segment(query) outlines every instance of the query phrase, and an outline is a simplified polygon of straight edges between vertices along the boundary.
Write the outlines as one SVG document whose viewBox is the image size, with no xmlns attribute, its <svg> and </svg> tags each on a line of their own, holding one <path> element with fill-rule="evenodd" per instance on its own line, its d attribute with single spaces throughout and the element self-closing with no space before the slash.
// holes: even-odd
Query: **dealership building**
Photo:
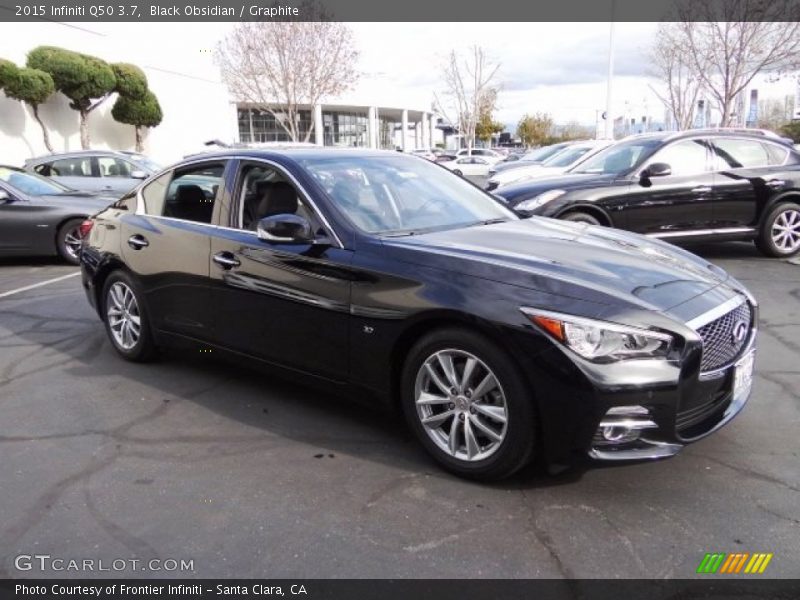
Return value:
<svg viewBox="0 0 800 600">
<path fill-rule="evenodd" d="M 216 139 L 225 142 L 257 142 L 288 141 L 288 135 L 271 113 L 256 105 L 238 102 L 229 93 L 214 62 L 212 49 L 230 24 L 212 23 L 194 23 L 181 35 L 176 35 L 174 23 L 133 24 L 107 23 L 66 24 L 44 21 L 39 23 L 20 23 L 8 29 L 0 39 L 0 56 L 24 67 L 27 52 L 39 45 L 54 45 L 99 57 L 109 62 L 128 62 L 139 66 L 147 75 L 149 86 L 158 98 L 164 117 L 160 126 L 147 131 L 144 149 L 153 159 L 166 164 L 203 149 L 205 142 Z M 430 97 L 405 97 L 398 103 L 398 90 L 375 78 L 361 82 L 351 93 L 300 108 L 298 126 L 302 137 L 313 126 L 309 141 L 320 145 L 412 150 L 432 147 L 444 141 L 443 126 L 430 109 Z M 0 164 L 21 165 L 27 158 L 47 153 L 41 130 L 30 108 L 0 92 Z M 79 118 L 63 94 L 56 93 L 38 109 L 56 152 L 80 149 Z M 134 127 L 115 122 L 110 113 L 115 100 L 112 96 L 90 114 L 88 121 L 92 148 L 133 150 Z"/>
</svg>

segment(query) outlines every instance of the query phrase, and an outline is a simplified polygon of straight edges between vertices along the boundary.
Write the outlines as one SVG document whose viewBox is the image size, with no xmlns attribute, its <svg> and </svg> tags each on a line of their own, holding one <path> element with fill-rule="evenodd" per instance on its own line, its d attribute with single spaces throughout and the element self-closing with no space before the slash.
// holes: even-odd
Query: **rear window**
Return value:
<svg viewBox="0 0 800 600">
<path fill-rule="evenodd" d="M 754 168 L 767 166 L 771 164 L 770 159 L 764 144 L 759 141 L 740 139 L 717 138 L 713 141 L 714 147 L 714 151 L 721 169 L 730 168 Z"/>
<path fill-rule="evenodd" d="M 768 144 L 764 144 L 767 152 L 770 165 L 780 165 L 784 164 L 789 153 L 789 149 L 772 144 L 766 143 Z"/>
</svg>

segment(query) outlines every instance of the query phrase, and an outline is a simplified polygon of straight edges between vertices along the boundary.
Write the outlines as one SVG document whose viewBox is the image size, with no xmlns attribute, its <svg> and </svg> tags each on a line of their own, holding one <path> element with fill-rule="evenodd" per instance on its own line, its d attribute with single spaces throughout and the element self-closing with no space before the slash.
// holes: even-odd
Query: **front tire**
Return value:
<svg viewBox="0 0 800 600">
<path fill-rule="evenodd" d="M 757 248 L 764 254 L 771 257 L 784 258 L 795 255 L 800 249 L 800 205 L 793 203 L 782 203 L 772 209 L 762 223 L 756 243 Z"/>
<path fill-rule="evenodd" d="M 58 230 L 56 236 L 56 246 L 59 256 L 65 261 L 73 265 L 78 265 L 80 261 L 81 239 L 80 226 L 84 219 L 72 219 L 65 222 Z"/>
<path fill-rule="evenodd" d="M 535 417 L 532 399 L 528 386 L 507 353 L 486 337 L 465 329 L 443 329 L 425 336 L 411 349 L 404 366 L 402 377 L 402 406 L 407 422 L 429 454 L 447 470 L 462 477 L 488 481 L 508 477 L 531 461 L 535 443 Z"/>
<path fill-rule="evenodd" d="M 116 271 L 107 278 L 103 288 L 102 303 L 102 313 L 108 335 L 114 349 L 125 359 L 136 362 L 144 362 L 153 358 L 156 354 L 157 349 L 154 343 L 143 301 L 143 295 L 140 291 L 139 287 L 130 275 L 123 271 Z"/>
</svg>

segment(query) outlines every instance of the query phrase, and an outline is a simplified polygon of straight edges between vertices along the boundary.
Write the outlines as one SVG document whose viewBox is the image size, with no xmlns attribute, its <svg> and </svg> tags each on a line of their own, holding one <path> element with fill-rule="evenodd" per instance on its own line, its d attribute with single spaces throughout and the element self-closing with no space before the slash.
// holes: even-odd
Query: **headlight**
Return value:
<svg viewBox="0 0 800 600">
<path fill-rule="evenodd" d="M 561 196 L 567 192 L 564 190 L 555 189 L 557 190 L 550 190 L 542 193 L 530 199 L 524 201 L 515 206 L 515 209 L 522 210 L 533 210 Z"/>
<path fill-rule="evenodd" d="M 595 362 L 611 362 L 630 359 L 647 358 L 666 358 L 672 346 L 673 337 L 669 334 L 602 321 L 548 312 L 525 307 L 520 310 L 536 325 L 557 341 L 582 357 Z"/>
</svg>

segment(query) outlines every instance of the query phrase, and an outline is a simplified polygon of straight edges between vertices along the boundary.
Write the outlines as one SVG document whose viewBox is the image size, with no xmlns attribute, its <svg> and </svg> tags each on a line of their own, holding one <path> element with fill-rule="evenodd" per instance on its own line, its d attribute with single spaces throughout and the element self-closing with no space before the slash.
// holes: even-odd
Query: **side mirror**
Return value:
<svg viewBox="0 0 800 600">
<path fill-rule="evenodd" d="M 145 180 L 148 176 L 148 175 L 145 171 L 141 170 L 134 170 L 130 173 L 130 177 L 134 179 Z"/>
<path fill-rule="evenodd" d="M 642 171 L 641 176 L 643 178 L 660 177 L 667 176 L 671 175 L 671 166 L 666 163 L 652 163 L 649 167 Z"/>
<path fill-rule="evenodd" d="M 281 214 L 277 215 L 265 217 L 258 222 L 257 231 L 258 238 L 264 241 L 272 243 L 309 244 L 314 242 L 315 236 L 311 225 L 308 220 L 303 217 L 293 214 Z"/>
</svg>

